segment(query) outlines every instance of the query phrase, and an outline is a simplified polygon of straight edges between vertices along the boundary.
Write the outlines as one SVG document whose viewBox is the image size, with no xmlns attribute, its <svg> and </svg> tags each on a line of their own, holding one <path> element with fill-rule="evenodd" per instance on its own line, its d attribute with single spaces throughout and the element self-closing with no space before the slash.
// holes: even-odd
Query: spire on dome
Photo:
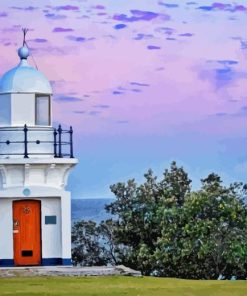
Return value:
<svg viewBox="0 0 247 296">
<path fill-rule="evenodd" d="M 22 59 L 26 60 L 28 58 L 29 54 L 29 50 L 27 46 L 26 39 L 26 35 L 28 31 L 27 27 L 22 29 L 23 33 L 23 45 L 22 47 L 18 49 L 18 54 L 21 60 L 24 60 Z"/>
<path fill-rule="evenodd" d="M 22 29 L 23 33 L 23 48 L 26 44 L 26 35 L 28 31 L 28 29 L 26 28 L 24 28 Z"/>
</svg>

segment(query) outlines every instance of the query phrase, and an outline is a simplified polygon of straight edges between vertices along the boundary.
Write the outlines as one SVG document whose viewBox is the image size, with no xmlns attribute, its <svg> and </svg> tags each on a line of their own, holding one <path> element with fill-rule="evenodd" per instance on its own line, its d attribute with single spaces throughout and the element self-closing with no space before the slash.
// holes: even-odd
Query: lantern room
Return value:
<svg viewBox="0 0 247 296">
<path fill-rule="evenodd" d="M 51 116 L 51 101 L 52 89 L 49 81 L 44 75 L 35 68 L 28 64 L 27 59 L 29 55 L 28 47 L 24 46 L 18 50 L 20 61 L 18 65 L 3 75 L 0 84 L 0 102 L 1 106 L 0 111 L 0 126 L 22 126 L 25 124 L 32 126 L 51 126 L 52 119 Z"/>
</svg>

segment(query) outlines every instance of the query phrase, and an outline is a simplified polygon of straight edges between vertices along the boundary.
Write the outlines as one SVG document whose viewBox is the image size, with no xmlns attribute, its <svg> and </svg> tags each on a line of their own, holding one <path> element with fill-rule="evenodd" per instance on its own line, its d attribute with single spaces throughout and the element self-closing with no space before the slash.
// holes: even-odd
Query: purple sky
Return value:
<svg viewBox="0 0 247 296">
<path fill-rule="evenodd" d="M 140 182 L 144 172 L 151 166 L 160 177 L 163 170 L 173 160 L 184 166 L 197 187 L 201 178 L 214 171 L 220 174 L 227 183 L 236 180 L 247 181 L 247 52 L 247 2 L 243 1 L 225 1 L 217 2 L 209 1 L 107 0 L 36 1 L 29 0 L 2 0 L 0 7 L 0 55 L 0 75 L 18 63 L 16 52 L 22 41 L 21 27 L 26 27 L 30 29 L 27 40 L 39 69 L 52 81 L 54 92 L 54 124 L 59 123 L 73 125 L 75 132 L 75 150 L 80 163 L 71 175 L 69 188 L 75 198 L 83 197 L 88 198 L 111 196 L 108 185 L 134 177 Z M 31 58 L 29 63 L 34 64 Z"/>
</svg>

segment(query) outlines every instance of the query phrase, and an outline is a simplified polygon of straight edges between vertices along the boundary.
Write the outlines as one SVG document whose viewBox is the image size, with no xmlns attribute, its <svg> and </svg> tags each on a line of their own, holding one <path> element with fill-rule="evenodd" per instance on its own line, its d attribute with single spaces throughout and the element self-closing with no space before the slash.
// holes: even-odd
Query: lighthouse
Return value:
<svg viewBox="0 0 247 296">
<path fill-rule="evenodd" d="M 78 162 L 73 153 L 73 132 L 72 127 L 63 130 L 60 124 L 57 128 L 52 126 L 52 88 L 48 79 L 39 71 L 28 64 L 29 50 L 24 39 L 23 46 L 18 50 L 19 64 L 4 74 L 0 81 L 0 237 L 0 266 L 71 265 L 71 194 L 65 189 L 70 171 Z"/>
</svg>

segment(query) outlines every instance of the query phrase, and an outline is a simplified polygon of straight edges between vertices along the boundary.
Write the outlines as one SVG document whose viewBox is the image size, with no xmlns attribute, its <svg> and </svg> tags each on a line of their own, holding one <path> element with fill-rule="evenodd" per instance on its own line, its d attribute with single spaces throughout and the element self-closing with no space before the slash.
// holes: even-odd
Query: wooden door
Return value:
<svg viewBox="0 0 247 296">
<path fill-rule="evenodd" d="M 15 265 L 19 266 L 28 265 L 41 265 L 41 206 L 40 201 L 32 200 L 23 200 L 19 201 L 13 201 L 13 227 L 14 249 L 14 261 Z"/>
</svg>

